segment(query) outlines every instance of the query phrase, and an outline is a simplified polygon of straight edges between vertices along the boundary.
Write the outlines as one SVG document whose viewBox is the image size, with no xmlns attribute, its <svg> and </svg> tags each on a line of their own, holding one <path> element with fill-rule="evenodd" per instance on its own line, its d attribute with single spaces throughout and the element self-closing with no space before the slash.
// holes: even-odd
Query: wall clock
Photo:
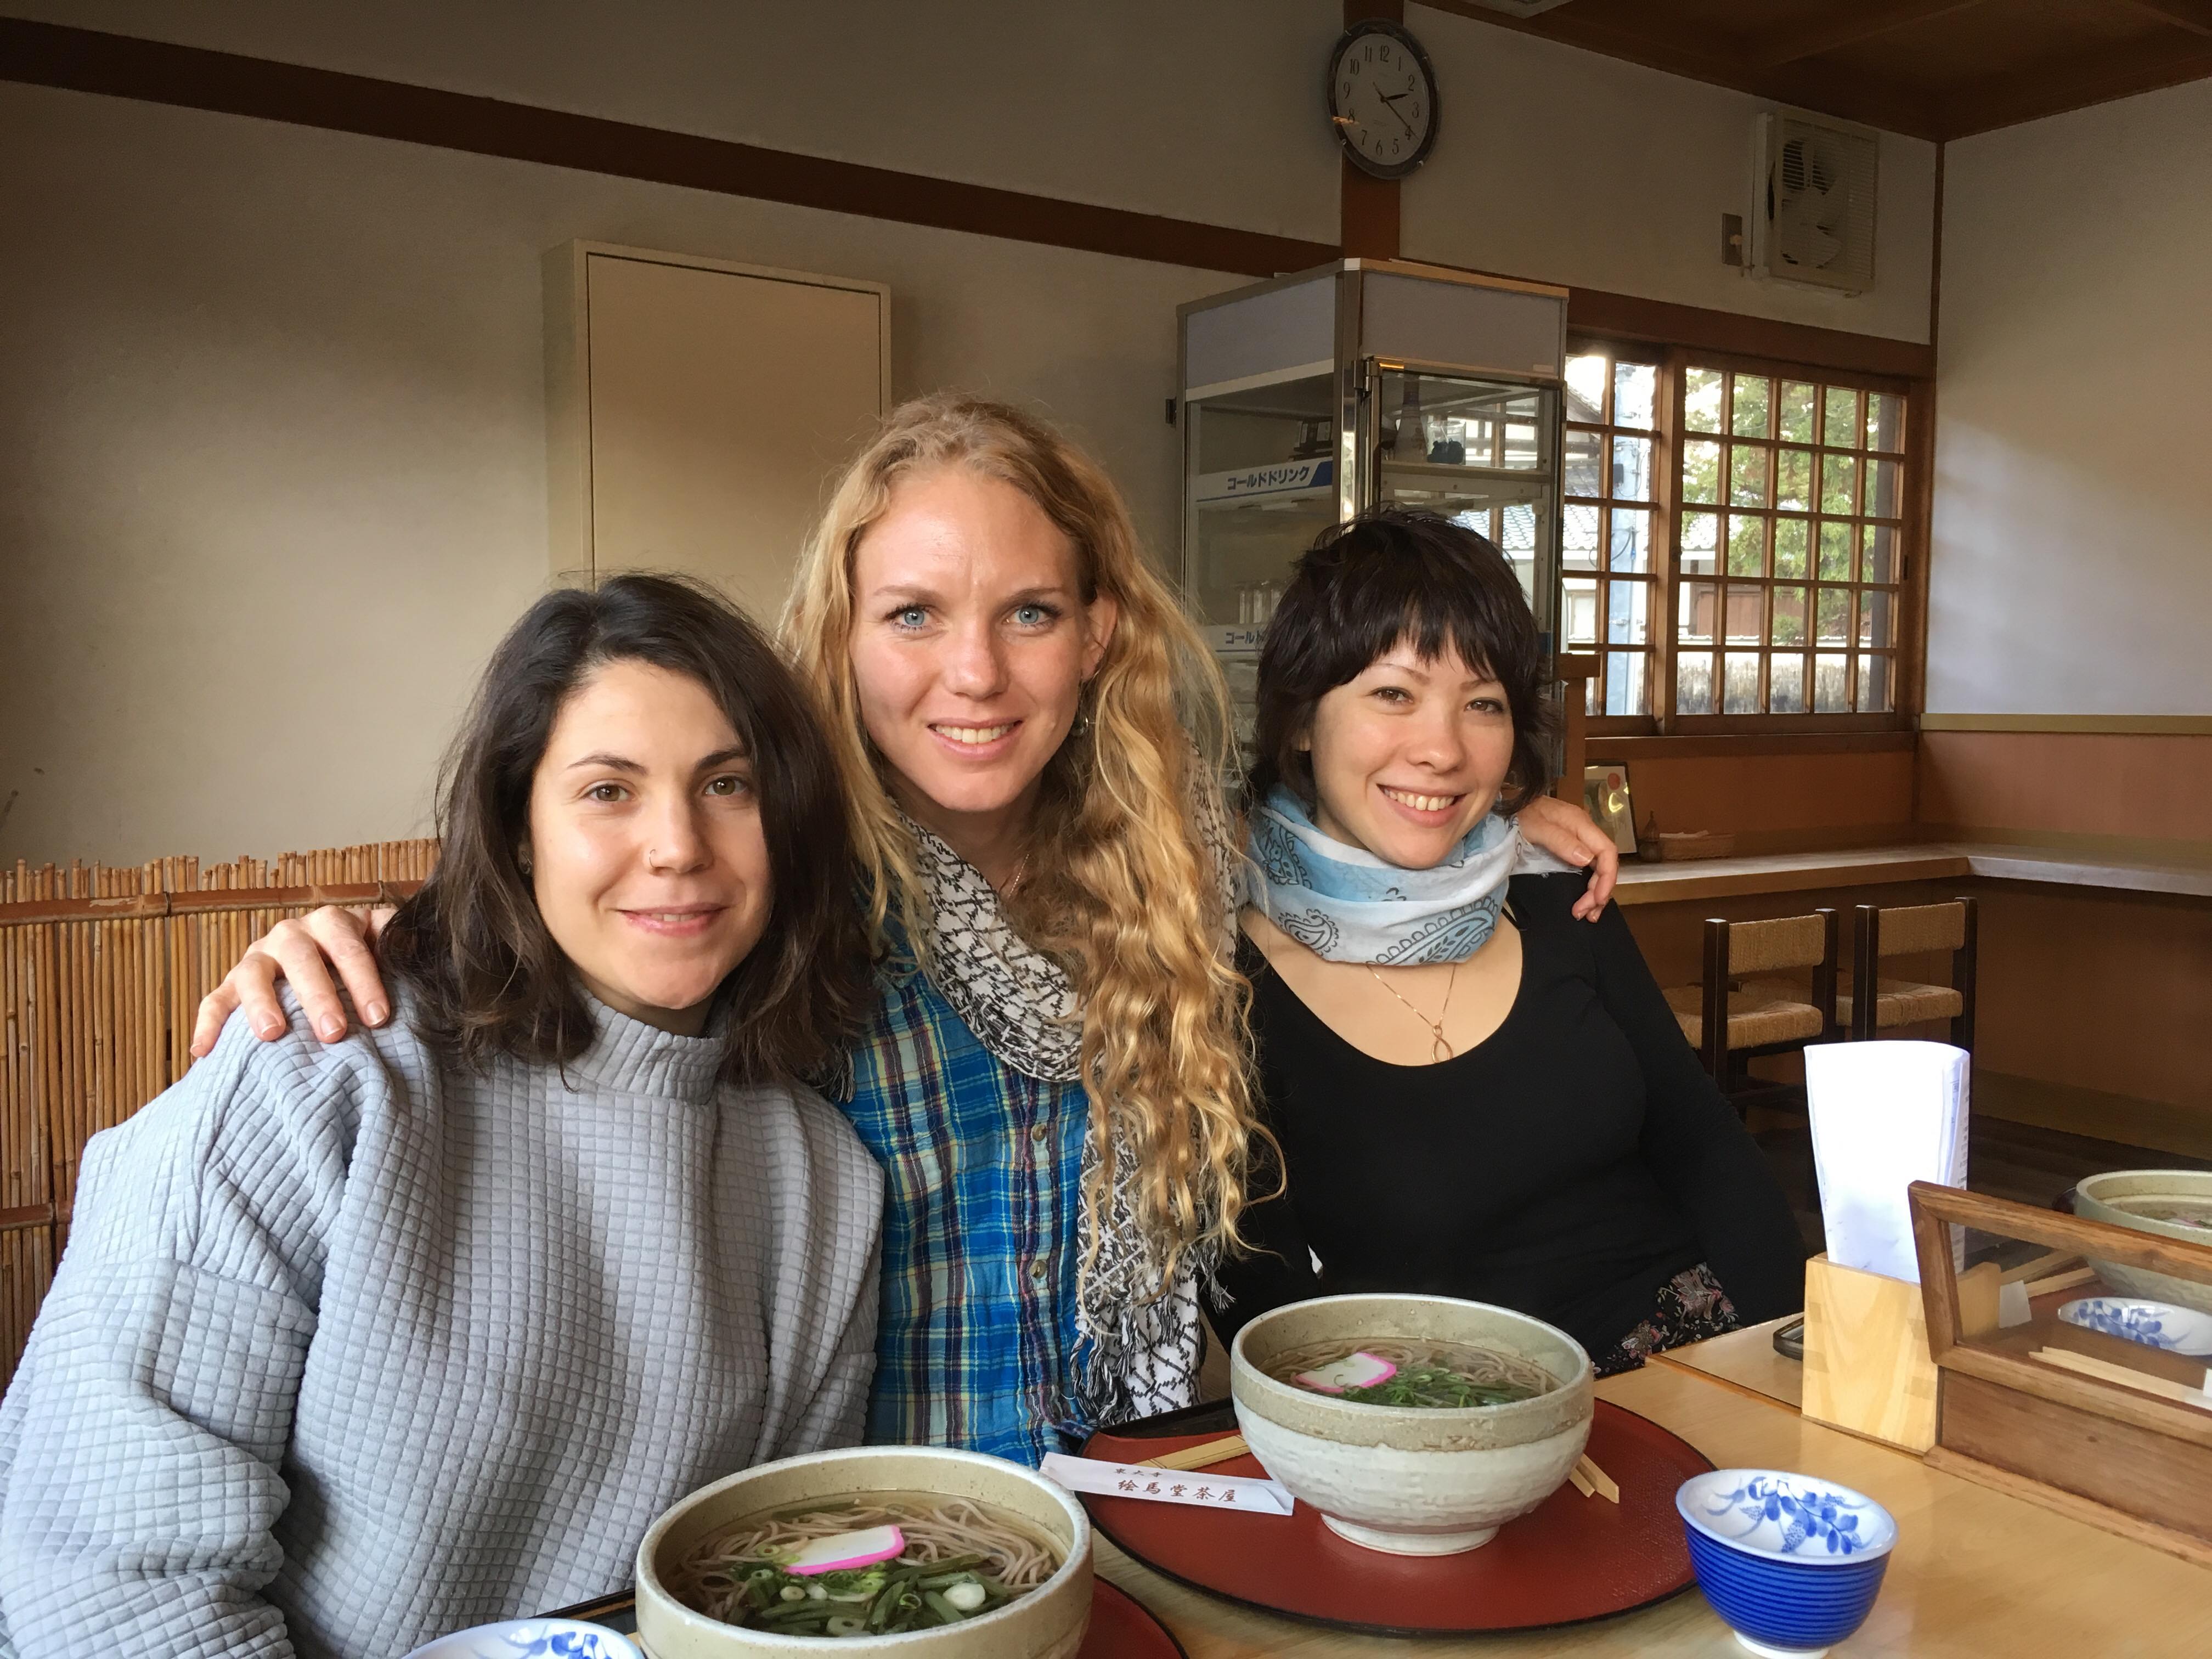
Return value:
<svg viewBox="0 0 2212 1659">
<path fill-rule="evenodd" d="M 1335 45 L 1328 66 L 1324 93 L 1329 118 L 1349 161 L 1366 173 L 1384 179 L 1403 178 L 1421 166 L 1433 145 L 1438 123 L 1436 75 L 1422 46 L 1406 29 L 1388 21 L 1368 21 L 1348 28 Z"/>
</svg>

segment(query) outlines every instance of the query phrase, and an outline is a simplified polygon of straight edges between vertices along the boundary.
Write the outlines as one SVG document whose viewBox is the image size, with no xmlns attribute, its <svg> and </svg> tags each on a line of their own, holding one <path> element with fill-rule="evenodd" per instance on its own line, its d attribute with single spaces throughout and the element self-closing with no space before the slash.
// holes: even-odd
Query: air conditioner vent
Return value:
<svg viewBox="0 0 2212 1659">
<path fill-rule="evenodd" d="M 1771 114 L 1760 118 L 1754 167 L 1755 196 L 1752 211 L 1754 274 L 1858 294 L 1874 286 L 1878 141 L 1873 135 L 1823 125 L 1793 114 Z"/>
</svg>

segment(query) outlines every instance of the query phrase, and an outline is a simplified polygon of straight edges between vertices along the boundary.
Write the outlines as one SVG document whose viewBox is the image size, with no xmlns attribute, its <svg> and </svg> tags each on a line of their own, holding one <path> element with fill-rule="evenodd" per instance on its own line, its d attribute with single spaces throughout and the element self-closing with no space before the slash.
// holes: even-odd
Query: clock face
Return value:
<svg viewBox="0 0 2212 1659">
<path fill-rule="evenodd" d="M 1425 52 L 1407 31 L 1387 22 L 1370 21 L 1346 32 L 1335 46 L 1328 69 L 1326 87 L 1329 116 L 1351 161 L 1364 171 L 1382 178 L 1405 177 L 1422 164 L 1433 143 L 1437 128 L 1436 79 Z"/>
</svg>

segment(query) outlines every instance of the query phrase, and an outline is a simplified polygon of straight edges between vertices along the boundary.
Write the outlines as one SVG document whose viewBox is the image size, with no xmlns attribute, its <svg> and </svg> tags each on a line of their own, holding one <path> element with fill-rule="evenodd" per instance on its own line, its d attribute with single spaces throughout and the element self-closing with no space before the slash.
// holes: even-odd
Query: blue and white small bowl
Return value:
<svg viewBox="0 0 2212 1659">
<path fill-rule="evenodd" d="M 1894 1520 L 1881 1505 L 1859 1492 L 1817 1478 L 1776 1470 L 1737 1468 L 1711 1471 L 1685 1482 L 1676 1498 L 1700 1590 L 1746 1650 L 1770 1659 L 1814 1659 L 1860 1627 L 1875 1600 L 1898 1534 Z"/>
<path fill-rule="evenodd" d="M 601 1626 L 573 1620 L 538 1618 L 481 1626 L 441 1637 L 411 1651 L 404 1659 L 643 1659 L 638 1649 L 628 1638 Z"/>
<path fill-rule="evenodd" d="M 2057 1310 L 2059 1320 L 2073 1325 L 2188 1357 L 2212 1357 L 2212 1314 L 2178 1304 L 2144 1298 L 2100 1297 L 2078 1299 L 2064 1304 Z"/>
</svg>

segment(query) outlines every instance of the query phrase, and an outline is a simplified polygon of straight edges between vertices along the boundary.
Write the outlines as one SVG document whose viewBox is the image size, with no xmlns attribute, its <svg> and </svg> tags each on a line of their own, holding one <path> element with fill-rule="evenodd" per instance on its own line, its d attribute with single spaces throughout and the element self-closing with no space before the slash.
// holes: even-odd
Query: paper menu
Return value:
<svg viewBox="0 0 2212 1659">
<path fill-rule="evenodd" d="M 1966 1185 L 1970 1057 L 1963 1049 L 1932 1042 L 1875 1041 L 1813 1045 L 1803 1052 L 1817 1176 L 1830 1261 L 1917 1284 L 1920 1278 L 1905 1189 L 1916 1179 L 1961 1188 Z M 1963 1269 L 1963 1234 L 1955 1234 L 1953 1245 Z"/>
</svg>

